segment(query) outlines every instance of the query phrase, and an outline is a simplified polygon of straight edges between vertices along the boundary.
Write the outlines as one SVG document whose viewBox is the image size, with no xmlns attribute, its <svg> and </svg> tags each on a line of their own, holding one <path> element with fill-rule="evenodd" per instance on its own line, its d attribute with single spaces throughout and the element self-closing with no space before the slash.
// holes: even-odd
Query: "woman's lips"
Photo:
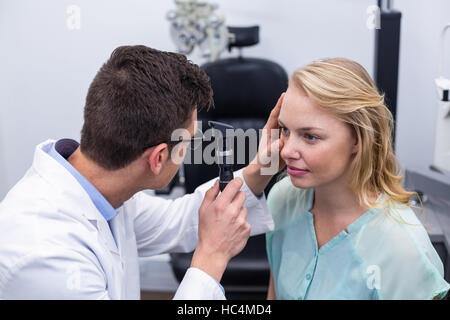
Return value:
<svg viewBox="0 0 450 320">
<path fill-rule="evenodd" d="M 308 170 L 300 169 L 291 166 L 287 166 L 287 173 L 292 176 L 301 176 L 306 174 L 310 172 Z"/>
</svg>

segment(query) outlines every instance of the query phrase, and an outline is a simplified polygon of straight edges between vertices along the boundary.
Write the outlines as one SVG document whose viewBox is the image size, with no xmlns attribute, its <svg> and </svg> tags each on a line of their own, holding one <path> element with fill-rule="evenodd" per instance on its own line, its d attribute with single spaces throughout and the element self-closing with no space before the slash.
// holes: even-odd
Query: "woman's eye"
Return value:
<svg viewBox="0 0 450 320">
<path fill-rule="evenodd" d="M 319 138 L 313 135 L 309 134 L 306 134 L 304 135 L 307 140 L 311 141 L 315 141 L 319 139 Z"/>
<path fill-rule="evenodd" d="M 282 136 L 283 135 L 287 135 L 289 132 L 289 131 L 286 127 L 282 127 L 282 125 L 280 128 Z"/>
</svg>

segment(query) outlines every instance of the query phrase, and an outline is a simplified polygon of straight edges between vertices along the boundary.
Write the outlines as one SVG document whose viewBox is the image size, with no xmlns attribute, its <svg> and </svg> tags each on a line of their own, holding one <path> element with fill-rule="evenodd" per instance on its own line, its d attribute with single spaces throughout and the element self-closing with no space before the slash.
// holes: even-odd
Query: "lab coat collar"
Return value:
<svg viewBox="0 0 450 320">
<path fill-rule="evenodd" d="M 97 231 L 110 251 L 119 255 L 119 251 L 116 244 L 108 224 L 105 219 L 95 206 L 87 193 L 72 174 L 65 169 L 62 165 L 48 154 L 56 141 L 54 140 L 47 140 L 36 147 L 33 163 L 32 167 L 40 176 L 50 184 L 54 186 L 56 190 L 59 190 L 59 197 L 64 203 L 63 213 L 76 217 L 84 216 Z"/>
<path fill-rule="evenodd" d="M 110 203 L 106 199 L 94 185 L 90 182 L 75 168 L 70 164 L 67 160 L 74 151 L 79 147 L 79 143 L 74 140 L 70 139 L 62 139 L 55 142 L 52 147 L 48 153 L 50 155 L 62 165 L 66 170 L 72 174 L 87 193 L 97 209 L 107 221 L 111 220 L 117 213 L 118 211 L 114 209 Z"/>
</svg>

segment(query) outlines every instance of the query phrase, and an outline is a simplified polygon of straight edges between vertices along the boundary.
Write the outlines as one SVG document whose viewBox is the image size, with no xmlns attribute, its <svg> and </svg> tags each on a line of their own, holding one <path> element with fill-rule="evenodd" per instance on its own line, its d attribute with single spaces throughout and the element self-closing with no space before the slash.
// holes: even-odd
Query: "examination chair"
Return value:
<svg viewBox="0 0 450 320">
<path fill-rule="evenodd" d="M 240 55 L 236 58 L 228 58 L 205 64 L 201 67 L 209 75 L 214 95 L 215 108 L 208 111 L 203 110 L 198 113 L 198 120 L 202 122 L 203 133 L 209 128 L 208 120 L 223 122 L 231 125 L 236 129 L 240 128 L 244 131 L 251 128 L 258 130 L 263 128 L 272 109 L 275 105 L 281 93 L 287 89 L 288 77 L 284 69 L 276 63 L 265 59 L 245 58 Z M 269 267 L 266 254 L 265 241 L 265 235 L 251 236 L 242 252 L 233 258 L 228 265 L 221 282 L 225 290 L 227 299 L 265 299 L 269 280 Z M 187 193 L 192 193 L 196 187 L 205 182 L 218 176 L 219 171 L 217 164 L 208 165 L 209 164 L 184 164 L 184 185 Z M 235 34 L 235 40 L 228 48 L 240 48 L 254 45 L 259 42 L 259 26 L 245 28 L 229 28 L 230 33 Z M 191 262 L 192 253 L 171 253 L 171 266 L 176 278 L 180 282 Z M 248 164 L 256 154 L 256 147 L 250 155 L 248 136 L 245 141 L 245 163 L 237 164 L 237 155 L 234 151 L 235 160 L 233 170 L 236 171 Z M 275 175 L 265 190 L 266 196 L 279 175 Z M 202 150 L 212 141 L 205 141 L 202 146 Z M 193 163 L 193 155 L 189 152 L 186 157 L 191 157 Z"/>
</svg>

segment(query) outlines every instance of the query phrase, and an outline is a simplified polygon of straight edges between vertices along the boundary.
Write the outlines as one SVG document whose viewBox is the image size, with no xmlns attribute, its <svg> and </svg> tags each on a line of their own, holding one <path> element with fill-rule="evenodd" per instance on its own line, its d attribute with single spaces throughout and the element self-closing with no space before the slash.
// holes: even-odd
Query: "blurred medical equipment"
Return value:
<svg viewBox="0 0 450 320">
<path fill-rule="evenodd" d="M 419 218 L 426 227 L 431 240 L 443 263 L 445 272 L 444 277 L 446 281 L 450 282 L 450 104 L 449 100 L 450 80 L 442 75 L 446 72 L 444 68 L 445 62 L 445 35 L 447 30 L 450 29 L 450 24 L 447 24 L 442 30 L 440 39 L 441 45 L 439 67 L 438 71 L 439 77 L 435 79 L 435 83 L 438 95 L 437 117 L 435 133 L 435 149 L 433 163 L 430 167 L 431 171 L 426 172 L 421 168 L 407 168 L 405 171 L 405 177 L 404 184 L 407 189 L 416 191 L 419 195 L 422 201 L 425 214 L 418 214 Z M 414 196 L 411 200 L 414 206 L 418 206 L 416 213 L 421 213 L 418 199 Z M 446 299 L 450 299 L 449 294 Z"/>
<path fill-rule="evenodd" d="M 208 1 L 198 0 L 175 0 L 176 5 L 176 9 L 172 10 L 167 13 L 167 19 L 171 22 L 170 31 L 171 37 L 176 45 L 178 53 L 189 54 L 193 51 L 195 46 L 199 47 L 204 57 L 209 59 L 209 61 L 214 61 L 218 59 L 220 54 L 227 46 L 231 36 L 225 24 L 225 16 L 218 9 L 218 5 L 209 3 Z"/>
<path fill-rule="evenodd" d="M 445 48 L 445 34 L 448 29 L 450 29 L 450 23 L 443 28 L 441 35 L 441 52 L 439 70 L 440 77 L 434 80 L 437 88 L 438 98 L 438 104 L 436 128 L 435 143 L 434 164 L 431 168 L 450 177 L 450 103 L 449 99 L 450 79 L 443 76 L 444 72 L 445 54 L 444 56 Z"/>
<path fill-rule="evenodd" d="M 417 213 L 418 217 L 426 228 L 432 243 L 439 255 L 444 265 L 444 277 L 447 282 L 450 282 L 450 179 L 443 175 L 432 171 L 424 173 L 421 167 L 414 169 L 406 169 L 404 184 L 407 190 L 413 190 L 417 191 L 423 205 L 424 211 L 422 212 L 420 208 L 420 203 L 417 197 L 412 197 L 411 201 L 414 205 L 413 210 Z M 450 299 L 449 294 L 447 299 Z"/>
</svg>

